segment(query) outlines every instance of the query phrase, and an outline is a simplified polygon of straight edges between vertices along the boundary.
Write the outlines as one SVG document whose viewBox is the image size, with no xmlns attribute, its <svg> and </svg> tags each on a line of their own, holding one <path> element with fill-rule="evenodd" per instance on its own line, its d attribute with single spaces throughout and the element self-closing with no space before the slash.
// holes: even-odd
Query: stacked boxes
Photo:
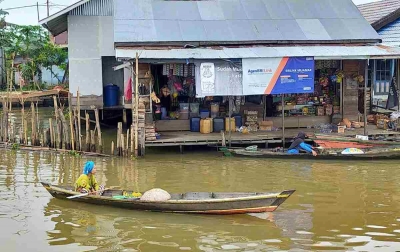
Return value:
<svg viewBox="0 0 400 252">
<path fill-rule="evenodd" d="M 246 110 L 244 112 L 246 117 L 246 121 L 245 124 L 247 127 L 249 131 L 257 131 L 258 129 L 258 111 L 254 111 Z"/>
</svg>

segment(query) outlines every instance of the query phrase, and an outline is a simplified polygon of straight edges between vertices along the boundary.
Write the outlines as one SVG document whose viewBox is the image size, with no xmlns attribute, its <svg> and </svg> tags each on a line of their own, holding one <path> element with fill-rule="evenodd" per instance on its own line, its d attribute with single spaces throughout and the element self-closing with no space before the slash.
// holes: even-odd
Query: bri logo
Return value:
<svg viewBox="0 0 400 252">
<path fill-rule="evenodd" d="M 248 72 L 248 74 L 268 74 L 272 73 L 272 69 L 249 69 Z"/>
</svg>

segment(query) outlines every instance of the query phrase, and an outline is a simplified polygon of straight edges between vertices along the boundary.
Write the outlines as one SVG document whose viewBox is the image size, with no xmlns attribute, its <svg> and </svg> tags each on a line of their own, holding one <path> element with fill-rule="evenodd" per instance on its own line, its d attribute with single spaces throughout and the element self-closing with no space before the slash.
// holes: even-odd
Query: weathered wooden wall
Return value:
<svg viewBox="0 0 400 252">
<path fill-rule="evenodd" d="M 353 80 L 353 75 L 364 75 L 365 67 L 365 62 L 361 60 L 343 60 L 343 70 L 345 75 L 343 89 L 343 117 L 352 120 L 357 120 L 359 112 L 358 107 L 358 86 L 359 86 L 358 82 Z"/>
</svg>

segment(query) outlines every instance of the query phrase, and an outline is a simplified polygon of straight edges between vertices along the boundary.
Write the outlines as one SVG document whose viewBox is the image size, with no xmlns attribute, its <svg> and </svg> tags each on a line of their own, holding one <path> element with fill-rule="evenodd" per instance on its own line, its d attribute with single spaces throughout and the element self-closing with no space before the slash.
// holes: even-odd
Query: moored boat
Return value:
<svg viewBox="0 0 400 252">
<path fill-rule="evenodd" d="M 90 195 L 79 197 L 72 199 L 66 199 L 71 196 L 80 194 L 72 190 L 72 187 L 58 186 L 52 185 L 48 183 L 42 182 L 42 184 L 51 195 L 55 198 L 101 205 L 111 206 L 136 210 L 142 210 L 164 212 L 186 213 L 205 214 L 240 214 L 249 213 L 272 212 L 278 208 L 286 199 L 296 191 L 294 190 L 287 190 L 276 193 L 263 192 L 259 193 L 235 192 L 231 193 L 219 192 L 191 192 L 179 194 L 171 194 L 171 199 L 166 201 L 143 201 L 137 198 L 121 198 L 125 192 L 130 195 L 132 192 L 121 190 L 105 190 L 102 196 Z"/>
<path fill-rule="evenodd" d="M 340 152 L 344 149 L 339 150 L 329 149 L 329 151 L 324 151 L 316 156 L 307 153 L 293 154 L 288 154 L 290 153 L 263 149 L 256 150 L 236 149 L 228 149 L 229 154 L 240 157 L 261 158 L 273 158 L 296 159 L 337 160 L 379 160 L 396 159 L 400 159 L 400 149 L 363 149 L 364 153 L 350 154 L 343 154 Z"/>
</svg>

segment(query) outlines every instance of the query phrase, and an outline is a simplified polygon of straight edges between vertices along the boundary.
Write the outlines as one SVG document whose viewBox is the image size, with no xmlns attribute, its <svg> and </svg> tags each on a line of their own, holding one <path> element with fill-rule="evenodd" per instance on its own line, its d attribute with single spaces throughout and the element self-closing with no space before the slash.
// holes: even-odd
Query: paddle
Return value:
<svg viewBox="0 0 400 252">
<path fill-rule="evenodd" d="M 89 195 L 90 193 L 94 194 L 92 193 L 95 193 L 99 191 L 94 191 L 94 192 L 87 193 L 75 195 L 67 197 L 67 199 L 72 199 L 81 197 Z M 118 188 L 120 186 L 113 186 L 109 188 L 105 188 L 104 191 L 109 190 L 114 188 Z"/>
</svg>

